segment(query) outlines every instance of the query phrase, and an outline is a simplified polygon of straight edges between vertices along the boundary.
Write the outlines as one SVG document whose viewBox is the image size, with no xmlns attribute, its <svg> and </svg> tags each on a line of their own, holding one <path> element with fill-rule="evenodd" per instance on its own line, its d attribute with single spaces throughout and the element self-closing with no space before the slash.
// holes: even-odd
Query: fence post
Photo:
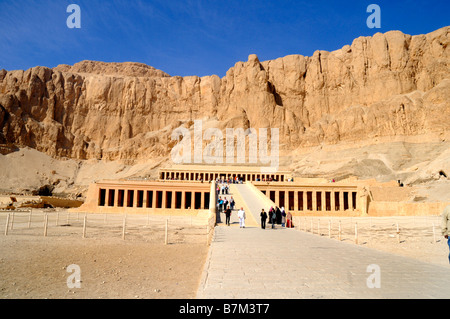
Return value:
<svg viewBox="0 0 450 319">
<path fill-rule="evenodd" d="M 327 237 L 331 238 L 331 221 L 329 218 L 328 229 L 328 234 L 329 236 Z"/>
<path fill-rule="evenodd" d="M 400 236 L 399 225 L 397 221 L 396 225 L 397 231 L 397 238 L 399 244 L 400 242 Z"/>
<path fill-rule="evenodd" d="M 338 240 L 341 241 L 341 221 L 339 220 L 338 235 Z"/>
<path fill-rule="evenodd" d="M 82 238 L 85 238 L 86 236 L 86 224 L 87 218 L 86 213 L 83 219 L 83 231 Z"/>
<path fill-rule="evenodd" d="M 30 209 L 30 212 L 28 222 L 28 229 L 30 229 L 31 225 L 32 213 L 32 209 Z"/>
<path fill-rule="evenodd" d="M 355 244 L 358 244 L 358 233 L 357 224 L 355 221 Z"/>
<path fill-rule="evenodd" d="M 11 226 L 11 230 L 15 229 L 14 228 L 14 218 L 15 214 L 16 213 L 12 212 Z"/>
<path fill-rule="evenodd" d="M 10 214 L 7 215 L 7 216 L 5 228 L 5 236 L 8 235 L 8 231 L 9 225 Z"/>
<path fill-rule="evenodd" d="M 125 240 L 125 236 L 126 222 L 126 215 L 124 215 L 123 220 L 123 224 L 122 235 L 122 239 Z"/>
<path fill-rule="evenodd" d="M 45 214 L 44 221 L 44 237 L 47 237 L 47 233 L 48 219 L 48 214 Z"/>
<path fill-rule="evenodd" d="M 58 226 L 59 220 L 59 213 L 57 210 L 56 222 L 56 226 Z"/>
</svg>

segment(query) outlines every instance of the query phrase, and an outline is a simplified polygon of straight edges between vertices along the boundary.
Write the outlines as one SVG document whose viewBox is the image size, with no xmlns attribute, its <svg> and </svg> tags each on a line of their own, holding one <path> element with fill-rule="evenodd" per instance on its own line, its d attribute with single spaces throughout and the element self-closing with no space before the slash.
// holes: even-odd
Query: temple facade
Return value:
<svg viewBox="0 0 450 319">
<path fill-rule="evenodd" d="M 172 211 L 182 211 L 186 213 L 194 213 L 195 210 L 209 210 L 211 206 L 215 205 L 215 199 L 210 196 L 215 194 L 215 188 L 213 183 L 191 182 L 185 182 L 179 181 L 175 182 L 157 181 L 124 181 L 101 181 L 90 185 L 85 202 L 81 207 L 84 211 L 119 213 L 125 212 L 130 213 L 143 213 L 150 212 L 160 214 L 170 213 Z"/>
<path fill-rule="evenodd" d="M 340 213 L 344 214 L 361 215 L 367 214 L 367 206 L 369 195 L 361 184 L 355 181 L 339 182 L 333 182 L 321 179 L 294 178 L 290 172 L 279 172 L 272 174 L 262 173 L 260 168 L 224 167 L 179 167 L 159 170 L 159 180 L 106 180 L 90 184 L 85 203 L 79 208 L 84 211 L 106 213 L 123 213 L 184 214 L 195 214 L 199 211 L 211 211 L 215 212 L 218 195 L 216 186 L 224 181 L 235 183 L 249 183 L 254 186 L 254 190 L 258 196 L 264 196 L 275 206 L 283 207 L 295 214 L 307 213 L 312 214 Z"/>
</svg>

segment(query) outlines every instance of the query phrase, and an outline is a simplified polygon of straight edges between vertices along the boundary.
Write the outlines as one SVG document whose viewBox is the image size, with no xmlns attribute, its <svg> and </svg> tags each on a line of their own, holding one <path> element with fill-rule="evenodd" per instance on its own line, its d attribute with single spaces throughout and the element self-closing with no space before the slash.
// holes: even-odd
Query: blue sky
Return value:
<svg viewBox="0 0 450 319">
<path fill-rule="evenodd" d="M 162 70 L 174 76 L 196 75 L 201 76 L 216 74 L 223 77 L 228 69 L 239 61 L 246 61 L 249 54 L 257 54 L 261 61 L 273 59 L 291 54 L 310 56 L 317 50 L 332 51 L 352 42 L 354 38 L 395 30 L 414 35 L 428 33 L 442 27 L 450 25 L 450 1 L 382 1 L 378 0 L 332 1 L 285 1 L 241 0 L 210 1 L 190 0 L 181 1 L 169 0 L 20 0 L 8 1 L 0 0 L 0 67 L 7 70 L 26 69 L 37 65 L 51 67 L 61 64 L 73 64 L 83 60 L 92 60 L 110 62 L 141 62 Z M 79 5 L 81 10 L 81 29 L 69 29 L 65 23 L 70 14 L 66 12 L 67 6 L 73 3 Z M 369 29 L 365 22 L 370 14 L 366 12 L 367 6 L 373 3 L 381 7 L 381 29 Z"/>
</svg>

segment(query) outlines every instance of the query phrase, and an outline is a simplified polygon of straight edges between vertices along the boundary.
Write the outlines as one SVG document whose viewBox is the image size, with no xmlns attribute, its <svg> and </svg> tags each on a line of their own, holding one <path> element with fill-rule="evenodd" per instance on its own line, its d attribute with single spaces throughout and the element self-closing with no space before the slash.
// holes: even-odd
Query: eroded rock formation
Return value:
<svg viewBox="0 0 450 319">
<path fill-rule="evenodd" d="M 136 161 L 151 157 L 167 156 L 174 143 L 169 139 L 173 129 L 181 125 L 190 126 L 195 119 L 211 119 L 225 127 L 280 128 L 280 147 L 287 153 L 300 147 L 366 140 L 386 136 L 412 136 L 424 134 L 445 134 L 450 129 L 450 71 L 449 26 L 425 35 L 411 36 L 395 31 L 355 39 L 352 44 L 334 52 L 318 51 L 311 57 L 296 55 L 261 62 L 256 55 L 250 55 L 248 61 L 235 63 L 222 79 L 215 75 L 203 77 L 172 77 L 161 71 L 140 63 L 110 63 L 83 61 L 72 66 L 62 65 L 55 68 L 37 67 L 24 71 L 0 71 L 0 144 L 4 145 L 3 151 L 16 147 L 29 146 L 52 156 L 76 159 L 96 159 Z"/>
</svg>

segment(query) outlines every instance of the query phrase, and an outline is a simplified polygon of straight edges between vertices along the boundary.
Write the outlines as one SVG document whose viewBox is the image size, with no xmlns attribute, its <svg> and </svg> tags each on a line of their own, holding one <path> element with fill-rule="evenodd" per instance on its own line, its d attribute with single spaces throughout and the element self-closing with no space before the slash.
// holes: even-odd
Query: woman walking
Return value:
<svg viewBox="0 0 450 319">
<path fill-rule="evenodd" d="M 287 228 L 291 228 L 293 227 L 292 222 L 292 214 L 288 211 L 286 215 Z"/>
</svg>

